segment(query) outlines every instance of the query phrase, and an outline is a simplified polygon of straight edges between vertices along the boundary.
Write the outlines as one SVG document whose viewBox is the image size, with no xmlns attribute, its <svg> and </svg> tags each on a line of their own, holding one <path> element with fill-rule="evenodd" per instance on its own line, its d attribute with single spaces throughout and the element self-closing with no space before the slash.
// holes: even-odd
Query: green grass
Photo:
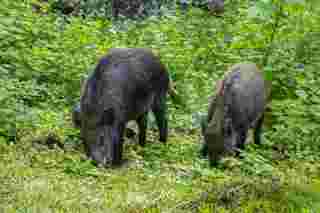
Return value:
<svg viewBox="0 0 320 213">
<path fill-rule="evenodd" d="M 320 208 L 320 178 L 319 165 L 308 162 L 294 162 L 284 161 L 274 166 L 272 175 L 253 175 L 247 173 L 240 161 L 233 159 L 224 162 L 223 169 L 210 169 L 206 160 L 198 158 L 198 151 L 200 147 L 197 136 L 171 135 L 167 146 L 156 142 L 155 137 L 149 137 L 150 141 L 145 148 L 141 148 L 137 144 L 127 143 L 125 149 L 125 163 L 119 168 L 110 169 L 96 168 L 83 158 L 83 153 L 72 147 L 66 151 L 59 148 L 51 149 L 27 138 L 16 145 L 0 144 L 0 177 L 1 181 L 0 190 L 0 212 L 10 213 L 15 212 L 139 212 L 311 212 L 318 212 Z"/>
</svg>

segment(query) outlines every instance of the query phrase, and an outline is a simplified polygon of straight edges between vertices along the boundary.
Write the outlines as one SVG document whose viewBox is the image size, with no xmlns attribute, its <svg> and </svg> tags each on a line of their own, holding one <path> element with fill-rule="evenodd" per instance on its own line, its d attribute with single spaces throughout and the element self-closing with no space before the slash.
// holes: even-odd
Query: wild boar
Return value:
<svg viewBox="0 0 320 213">
<path fill-rule="evenodd" d="M 257 145 L 261 143 L 261 133 L 264 116 L 264 114 L 271 89 L 270 83 L 265 80 L 263 74 L 254 63 L 247 62 L 249 63 L 240 63 L 232 66 L 223 79 L 218 82 L 211 100 L 209 106 L 207 118 L 202 123 L 202 133 L 204 137 L 204 143 L 200 153 L 204 156 L 209 155 L 209 160 L 211 165 L 216 165 L 223 154 L 233 153 L 235 150 L 237 155 L 239 154 L 239 150 L 243 149 L 249 128 L 254 128 L 254 141 Z"/>
<path fill-rule="evenodd" d="M 81 136 L 85 142 L 87 155 L 99 164 L 105 165 L 110 163 L 114 165 L 119 165 L 122 159 L 123 135 L 125 127 L 128 121 L 134 120 L 137 122 L 139 130 L 139 145 L 145 146 L 147 123 L 147 114 L 150 110 L 154 113 L 159 130 L 160 136 L 159 140 L 164 143 L 167 141 L 168 130 L 167 111 L 167 95 L 169 87 L 169 75 L 165 67 L 161 62 L 158 56 L 154 55 L 151 50 L 140 48 L 115 48 L 110 50 L 108 54 L 102 57 L 99 61 L 94 71 L 87 80 L 84 86 L 80 100 L 81 116 Z"/>
</svg>

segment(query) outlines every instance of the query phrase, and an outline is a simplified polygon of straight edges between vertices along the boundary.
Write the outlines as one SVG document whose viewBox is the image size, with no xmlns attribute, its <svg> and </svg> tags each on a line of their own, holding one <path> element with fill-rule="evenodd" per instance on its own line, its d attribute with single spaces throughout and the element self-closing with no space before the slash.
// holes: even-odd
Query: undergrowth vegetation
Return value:
<svg viewBox="0 0 320 213">
<path fill-rule="evenodd" d="M 198 8 L 168 11 L 160 17 L 154 16 L 138 21 L 132 20 L 112 21 L 101 16 L 84 18 L 76 16 L 65 17 L 49 9 L 51 1 L 20 1 L 2 0 L 0 7 L 0 178 L 0 212 L 190 212 L 320 212 L 320 206 L 320 92 L 319 88 L 320 52 L 320 11 L 318 1 L 256 1 L 225 1 L 225 12 L 222 19 Z M 72 126 L 70 114 L 73 105 L 79 101 L 81 82 L 92 70 L 98 59 L 112 47 L 142 47 L 153 48 L 167 67 L 183 102 L 182 107 L 169 102 L 169 119 L 170 131 L 169 142 L 166 146 L 157 142 L 158 135 L 148 130 L 148 145 L 144 148 L 139 147 L 134 139 L 126 142 L 124 155 L 127 160 L 121 168 L 111 169 L 96 168 L 84 158 L 78 131 Z M 201 114 L 206 113 L 208 100 L 216 80 L 220 78 L 229 66 L 240 61 L 254 61 L 264 68 L 267 77 L 272 78 L 272 103 L 265 122 L 262 146 L 248 145 L 242 159 L 225 158 L 219 168 L 209 168 L 207 160 L 199 158 L 200 141 L 199 132 Z M 33 2 L 39 2 L 41 11 L 33 11 Z M 150 125 L 154 123 L 151 116 Z"/>
</svg>

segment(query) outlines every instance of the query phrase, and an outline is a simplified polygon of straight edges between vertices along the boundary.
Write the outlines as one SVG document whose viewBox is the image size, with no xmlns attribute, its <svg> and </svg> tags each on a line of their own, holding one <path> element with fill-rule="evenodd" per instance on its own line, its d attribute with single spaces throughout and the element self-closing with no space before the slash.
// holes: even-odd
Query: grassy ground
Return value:
<svg viewBox="0 0 320 213">
<path fill-rule="evenodd" d="M 241 161 L 230 158 L 224 161 L 221 167 L 217 169 L 209 169 L 207 161 L 198 157 L 198 151 L 200 147 L 198 136 L 171 135 L 167 146 L 151 141 L 156 139 L 149 136 L 149 144 L 143 149 L 133 143 L 127 143 L 125 149 L 125 156 L 127 160 L 121 168 L 111 169 L 94 168 L 88 161 L 83 159 L 82 154 L 76 147 L 52 148 L 27 138 L 18 145 L 7 145 L 0 142 L 0 183 L 0 212 L 10 213 L 15 212 L 27 213 L 46 212 L 168 212 L 308 212 L 320 212 L 320 165 L 312 162 L 297 162 L 290 160 L 275 161 L 270 165 L 260 165 L 250 164 L 250 153 Z M 255 167 L 267 169 L 255 173 Z"/>
</svg>

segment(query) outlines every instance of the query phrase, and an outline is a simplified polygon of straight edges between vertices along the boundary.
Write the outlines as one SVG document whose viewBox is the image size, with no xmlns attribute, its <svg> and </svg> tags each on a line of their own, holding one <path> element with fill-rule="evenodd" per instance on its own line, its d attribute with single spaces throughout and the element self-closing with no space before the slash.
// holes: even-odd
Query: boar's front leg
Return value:
<svg viewBox="0 0 320 213">
<path fill-rule="evenodd" d="M 208 120 L 206 116 L 203 116 L 201 119 L 201 132 L 203 139 L 205 136 L 205 132 L 208 125 Z M 206 157 L 208 153 L 208 146 L 206 141 L 204 139 L 200 150 L 200 157 Z"/>
<path fill-rule="evenodd" d="M 139 142 L 140 146 L 145 146 L 146 137 L 147 123 L 147 117 L 148 113 L 145 113 L 142 115 L 136 120 L 138 125 L 139 131 Z"/>
<path fill-rule="evenodd" d="M 160 136 L 159 141 L 165 143 L 166 143 L 168 134 L 168 128 L 167 111 L 166 96 L 163 96 L 158 103 L 153 106 L 152 110 L 155 116 L 158 128 L 159 128 L 159 134 Z"/>
<path fill-rule="evenodd" d="M 216 150 L 214 153 L 212 150 L 208 150 L 209 163 L 210 167 L 217 167 L 219 163 L 220 159 L 220 156 L 224 153 L 220 150 Z"/>
<path fill-rule="evenodd" d="M 200 157 L 205 158 L 208 154 L 208 146 L 206 142 L 205 141 L 202 145 L 202 146 L 200 150 Z"/>
<path fill-rule="evenodd" d="M 123 137 L 125 126 L 124 124 L 114 124 L 111 131 L 112 143 L 112 154 L 113 152 L 112 160 L 112 164 L 117 165 L 119 165 L 120 164 L 122 160 L 123 144 Z"/>
<path fill-rule="evenodd" d="M 237 131 L 236 148 L 237 148 L 236 153 L 237 158 L 240 154 L 240 150 L 244 150 L 245 146 L 246 136 L 247 138 L 247 133 L 248 129 L 244 128 L 241 128 L 241 129 Z"/>
</svg>

